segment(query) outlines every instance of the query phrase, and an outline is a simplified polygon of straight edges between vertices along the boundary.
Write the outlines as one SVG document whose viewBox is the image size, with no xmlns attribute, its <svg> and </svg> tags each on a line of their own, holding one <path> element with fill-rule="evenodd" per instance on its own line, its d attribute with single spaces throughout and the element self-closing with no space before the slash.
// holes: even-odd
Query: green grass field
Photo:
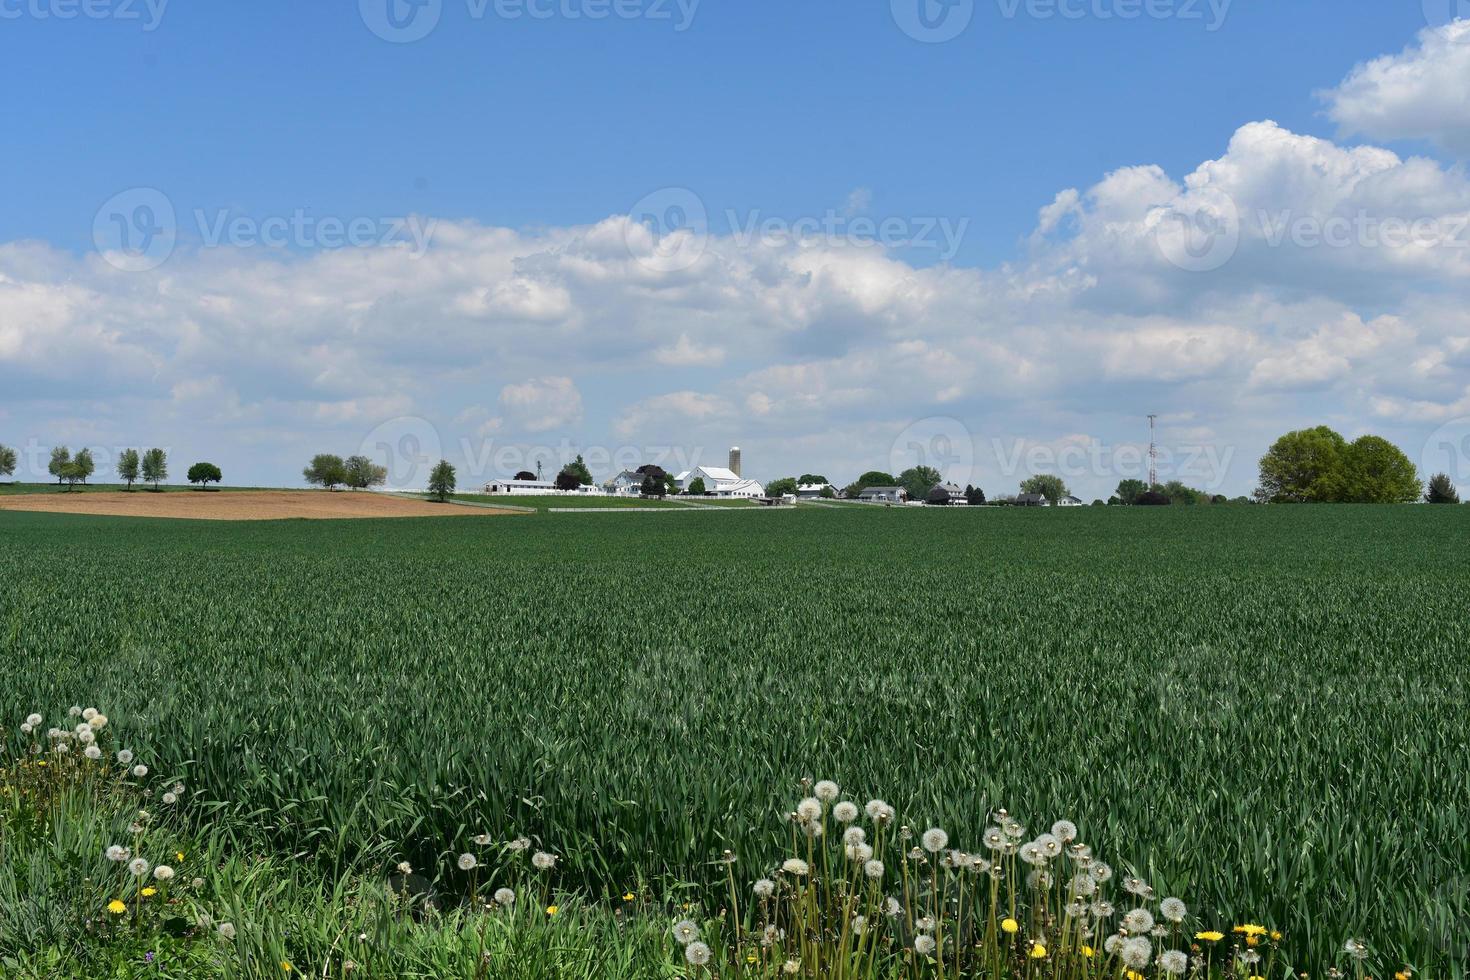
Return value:
<svg viewBox="0 0 1470 980">
<path fill-rule="evenodd" d="M 749 880 L 783 854 L 780 815 L 801 794 L 800 777 L 831 778 L 977 850 L 990 810 L 1001 805 L 1039 828 L 1066 816 L 1120 869 L 1136 870 L 1210 920 L 1268 922 L 1305 963 L 1333 963 L 1345 937 L 1369 939 L 1388 972 L 1405 962 L 1438 979 L 1464 969 L 1470 924 L 1470 562 L 1470 507 L 1168 508 L 928 512 L 800 507 L 776 520 L 501 519 L 217 524 L 0 513 L 0 704 L 10 725 L 44 705 L 103 705 L 160 772 L 177 773 L 244 842 L 335 866 L 410 857 L 416 867 L 443 867 L 468 834 L 526 835 L 564 855 L 559 882 L 605 897 L 657 876 L 717 883 L 709 861 L 729 847 Z"/>
</svg>

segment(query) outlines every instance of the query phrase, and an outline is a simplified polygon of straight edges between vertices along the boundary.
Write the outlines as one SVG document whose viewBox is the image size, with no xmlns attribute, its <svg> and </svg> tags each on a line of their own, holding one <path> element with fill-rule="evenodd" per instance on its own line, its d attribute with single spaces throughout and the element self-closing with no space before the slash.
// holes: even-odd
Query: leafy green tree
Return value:
<svg viewBox="0 0 1470 980">
<path fill-rule="evenodd" d="M 706 485 L 702 477 L 696 477 L 690 483 L 687 489 L 687 494 L 694 496 L 702 496 L 707 492 Z"/>
<path fill-rule="evenodd" d="M 90 449 L 83 448 L 76 455 L 72 461 L 81 482 L 85 484 L 95 471 L 95 463 Z"/>
<path fill-rule="evenodd" d="M 205 489 L 210 482 L 218 483 L 222 481 L 222 472 L 217 465 L 207 462 L 199 462 L 192 465 L 187 472 L 187 479 L 192 484 L 198 484 Z"/>
<path fill-rule="evenodd" d="M 17 452 L 13 449 L 0 444 L 0 476 L 12 476 L 17 466 L 18 460 Z"/>
<path fill-rule="evenodd" d="M 1167 482 L 1159 489 L 1169 500 L 1171 504 L 1190 506 L 1200 504 L 1204 495 L 1177 480 Z"/>
<path fill-rule="evenodd" d="M 643 496 L 663 498 L 668 493 L 668 487 L 664 477 L 668 475 L 661 470 L 656 473 L 651 471 L 645 474 L 640 490 Z"/>
<path fill-rule="evenodd" d="M 864 489 L 874 486 L 895 486 L 900 485 L 899 479 L 888 473 L 881 471 L 868 471 L 861 475 L 854 483 L 849 485 L 844 491 L 846 496 L 855 497 Z M 928 488 L 924 488 L 926 493 Z"/>
<path fill-rule="evenodd" d="M 798 485 L 820 485 L 829 484 L 830 482 L 825 476 L 812 474 L 807 473 L 800 476 L 797 480 Z"/>
<path fill-rule="evenodd" d="M 1337 499 L 1343 502 L 1358 503 L 1411 503 L 1420 500 L 1424 490 L 1414 465 L 1397 446 L 1380 436 L 1364 435 L 1349 445 L 1344 460 L 1342 483 Z"/>
<path fill-rule="evenodd" d="M 771 497 L 776 497 L 796 493 L 799 481 L 791 476 L 771 481 L 765 486 L 766 494 Z"/>
<path fill-rule="evenodd" d="M 830 484 L 823 487 L 823 488 L 820 492 L 820 496 L 825 499 L 834 499 L 837 497 L 837 493 Z"/>
<path fill-rule="evenodd" d="M 564 472 L 569 472 L 577 477 L 581 486 L 592 485 L 594 481 L 590 472 L 584 461 L 583 457 L 580 453 L 573 462 L 569 464 L 564 468 Z"/>
<path fill-rule="evenodd" d="M 1278 439 L 1260 460 L 1259 486 L 1255 495 L 1260 502 L 1281 503 L 1331 502 L 1340 498 L 1347 445 L 1342 436 L 1327 426 L 1289 432 Z"/>
<path fill-rule="evenodd" d="M 1460 504 L 1460 497 L 1448 474 L 1440 473 L 1435 475 L 1429 480 L 1424 500 L 1431 504 Z M 0 461 L 0 471 L 3 471 L 3 461 Z M 3 450 L 0 450 L 0 457 L 3 457 Z"/>
<path fill-rule="evenodd" d="M 1116 496 L 1121 503 L 1127 505 L 1132 505 L 1136 504 L 1138 497 L 1149 489 L 1144 481 L 1137 479 L 1123 479 L 1118 485 L 1115 492 Z"/>
<path fill-rule="evenodd" d="M 85 468 L 73 459 L 60 467 L 60 479 L 67 484 L 68 492 L 72 491 L 78 483 L 84 482 L 86 477 Z"/>
<path fill-rule="evenodd" d="M 141 466 L 143 480 L 154 484 L 155 490 L 159 489 L 160 484 L 168 478 L 167 459 L 165 451 L 160 448 L 151 448 L 144 453 Z"/>
<path fill-rule="evenodd" d="M 1135 502 L 1136 506 L 1166 506 L 1171 504 L 1170 498 L 1158 489 L 1150 489 L 1139 495 Z"/>
<path fill-rule="evenodd" d="M 140 477 L 140 458 L 137 449 L 125 449 L 119 454 L 117 466 L 117 475 L 127 484 L 129 491 Z"/>
<path fill-rule="evenodd" d="M 920 465 L 904 470 L 897 478 L 898 485 L 903 487 L 907 492 L 910 500 L 926 500 L 931 489 L 942 482 L 942 476 L 936 468 Z"/>
<path fill-rule="evenodd" d="M 1033 493 L 1042 495 L 1053 505 L 1063 497 L 1069 495 L 1069 491 L 1064 481 L 1059 477 L 1048 474 L 1040 474 L 1031 477 L 1021 483 L 1020 487 L 1021 493 Z"/>
<path fill-rule="evenodd" d="M 674 474 L 666 472 L 663 475 L 664 495 L 675 495 L 679 492 L 678 482 Z"/>
<path fill-rule="evenodd" d="M 454 467 L 445 460 L 441 460 L 434 467 L 430 475 L 428 487 L 429 493 L 442 503 L 456 490 L 456 472 Z"/>
<path fill-rule="evenodd" d="M 558 490 L 570 492 L 579 489 L 582 485 L 580 477 L 569 469 L 564 468 L 560 471 L 555 479 L 555 485 Z"/>
<path fill-rule="evenodd" d="M 387 477 L 387 468 L 372 462 L 370 458 L 360 455 L 348 457 L 344 464 L 344 483 L 351 488 L 362 490 L 385 484 Z"/>
<path fill-rule="evenodd" d="M 64 480 L 63 470 L 71 463 L 71 456 L 69 448 L 64 446 L 59 446 L 52 449 L 48 466 L 48 473 L 57 478 L 59 486 Z"/>
<path fill-rule="evenodd" d="M 967 503 L 972 506 L 985 505 L 986 499 L 983 489 L 970 485 L 966 486 L 965 495 Z"/>
<path fill-rule="evenodd" d="M 339 485 L 345 484 L 347 479 L 346 465 L 341 457 L 331 454 L 317 454 L 304 470 L 303 475 L 308 484 L 320 486 L 330 491 Z"/>
</svg>

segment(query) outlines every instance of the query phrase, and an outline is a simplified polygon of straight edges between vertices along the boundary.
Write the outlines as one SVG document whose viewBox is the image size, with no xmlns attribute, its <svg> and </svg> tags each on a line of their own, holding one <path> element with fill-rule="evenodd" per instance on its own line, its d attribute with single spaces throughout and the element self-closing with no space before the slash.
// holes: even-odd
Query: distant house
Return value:
<svg viewBox="0 0 1470 980">
<path fill-rule="evenodd" d="M 827 496 L 836 496 L 839 492 L 832 484 L 802 484 L 797 487 L 796 495 L 797 499 L 815 499 Z"/>
<path fill-rule="evenodd" d="M 632 470 L 625 470 L 601 484 L 603 492 L 610 495 L 619 496 L 640 496 L 644 475 Z"/>
<path fill-rule="evenodd" d="M 1068 507 L 1083 506 L 1084 502 L 1080 498 L 1070 495 L 1061 497 L 1054 506 L 1063 507 Z"/>
<path fill-rule="evenodd" d="M 859 493 L 859 499 L 866 502 L 899 503 L 907 502 L 908 494 L 904 487 L 894 486 L 873 486 L 864 488 Z"/>
<path fill-rule="evenodd" d="M 963 505 L 967 503 L 963 489 L 952 483 L 939 483 L 930 489 L 926 497 L 926 503 L 938 505 Z"/>
<path fill-rule="evenodd" d="M 1035 493 L 1020 493 L 1014 499 L 1015 506 L 1036 506 L 1041 507 L 1048 506 L 1048 500 L 1043 494 Z"/>
</svg>

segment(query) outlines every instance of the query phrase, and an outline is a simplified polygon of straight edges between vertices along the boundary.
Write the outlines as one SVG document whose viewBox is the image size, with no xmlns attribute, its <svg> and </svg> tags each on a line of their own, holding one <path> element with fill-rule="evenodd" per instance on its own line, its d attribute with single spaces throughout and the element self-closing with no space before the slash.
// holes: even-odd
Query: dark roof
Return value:
<svg viewBox="0 0 1470 980">
<path fill-rule="evenodd" d="M 862 493 L 876 492 L 889 493 L 894 493 L 905 490 L 903 487 L 893 486 L 872 486 L 863 488 Z"/>
<path fill-rule="evenodd" d="M 1044 494 L 1034 493 L 1023 493 L 1016 496 L 1015 500 L 1019 503 L 1033 503 L 1047 500 Z"/>
</svg>

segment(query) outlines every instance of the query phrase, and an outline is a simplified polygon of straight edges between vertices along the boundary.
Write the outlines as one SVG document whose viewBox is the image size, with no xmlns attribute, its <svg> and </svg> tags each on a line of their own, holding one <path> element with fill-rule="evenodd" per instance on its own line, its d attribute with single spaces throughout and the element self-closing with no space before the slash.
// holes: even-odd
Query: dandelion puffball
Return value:
<svg viewBox="0 0 1470 980">
<path fill-rule="evenodd" d="M 935 938 L 926 934 L 915 937 L 913 946 L 916 953 L 925 956 L 929 956 L 935 951 L 936 945 Z"/>
<path fill-rule="evenodd" d="M 880 860 L 869 860 L 864 865 L 864 873 L 868 878 L 876 880 L 881 879 L 885 871 L 885 866 Z"/>
<path fill-rule="evenodd" d="M 768 898 L 775 892 L 775 883 L 769 879 L 763 878 L 756 881 L 753 886 L 753 890 L 756 896 L 762 898 Z"/>
<path fill-rule="evenodd" d="M 494 893 L 493 898 L 496 903 L 504 907 L 509 907 L 513 905 L 515 901 L 515 894 L 510 888 L 500 888 Z"/>
<path fill-rule="evenodd" d="M 85 757 L 90 760 L 97 760 L 101 758 L 102 752 L 99 747 L 94 744 L 87 746 L 84 750 Z"/>
<path fill-rule="evenodd" d="M 711 952 L 708 946 L 702 942 L 692 942 L 685 947 L 685 957 L 688 963 L 695 966 L 704 966 L 711 960 Z"/>
<path fill-rule="evenodd" d="M 43 716 L 38 713 L 32 713 L 26 717 L 26 723 L 33 728 L 39 726 L 43 720 Z"/>
<path fill-rule="evenodd" d="M 130 872 L 136 877 L 143 877 L 149 872 L 149 864 L 144 858 L 135 858 L 130 862 L 129 867 Z"/>
<path fill-rule="evenodd" d="M 94 707 L 88 707 L 81 711 L 81 716 L 84 720 L 89 721 L 99 713 Z"/>
<path fill-rule="evenodd" d="M 539 870 L 551 870 L 555 865 L 558 858 L 554 855 L 546 852 L 537 852 L 532 857 L 532 866 Z"/>
<path fill-rule="evenodd" d="M 107 716 L 99 713 L 90 720 L 90 724 L 94 730 L 99 730 L 105 727 L 108 722 Z"/>
<path fill-rule="evenodd" d="M 142 764 L 138 764 L 131 769 L 132 775 L 137 778 L 142 778 L 146 776 L 149 771 L 147 766 Z"/>
<path fill-rule="evenodd" d="M 1123 925 L 1130 933 L 1137 934 L 1148 932 L 1154 926 L 1154 918 L 1148 909 L 1139 907 L 1131 910 L 1124 915 Z"/>
<path fill-rule="evenodd" d="M 132 751 L 127 749 L 118 750 L 116 757 L 118 762 L 123 765 L 131 763 L 134 757 Z"/>
<path fill-rule="evenodd" d="M 925 831 L 921 838 L 921 842 L 924 849 L 931 853 L 938 853 L 947 847 L 949 840 L 948 834 L 943 830 L 936 827 Z"/>
<path fill-rule="evenodd" d="M 127 850 L 119 845 L 114 844 L 109 846 L 104 852 L 107 860 L 114 862 L 119 862 L 125 860 L 127 856 Z"/>
<path fill-rule="evenodd" d="M 836 820 L 843 823 L 851 823 L 858 818 L 858 810 L 855 804 L 849 801 L 843 801 L 836 804 L 833 809 L 833 815 Z"/>
<path fill-rule="evenodd" d="M 165 792 L 162 796 L 162 802 L 167 805 L 173 805 L 177 800 L 177 795 L 171 792 Z"/>
<path fill-rule="evenodd" d="M 836 799 L 840 791 L 838 784 L 830 780 L 823 780 L 816 783 L 813 791 L 816 798 L 822 802 L 829 803 Z"/>
<path fill-rule="evenodd" d="M 790 858 L 782 863 L 782 870 L 787 873 L 797 876 L 806 876 L 809 872 L 809 866 L 806 862 L 798 858 Z"/>
<path fill-rule="evenodd" d="M 220 936 L 227 940 L 233 940 L 236 935 L 236 930 L 233 924 L 229 922 L 223 922 L 218 925 L 217 931 Z"/>
<path fill-rule="evenodd" d="M 814 823 L 822 818 L 823 810 L 823 803 L 815 797 L 809 797 L 802 800 L 796 807 L 796 813 L 801 820 L 808 823 Z"/>
<path fill-rule="evenodd" d="M 1183 951 L 1171 950 L 1163 953 L 1159 958 L 1159 964 L 1166 973 L 1178 975 L 1184 973 L 1188 967 L 1188 956 Z"/>
<path fill-rule="evenodd" d="M 1160 912 L 1165 919 L 1175 923 L 1180 923 L 1187 916 L 1187 909 L 1183 901 L 1175 897 L 1167 897 L 1160 904 Z"/>
<path fill-rule="evenodd" d="M 175 873 L 173 869 L 166 865 L 159 865 L 153 869 L 153 875 L 155 879 L 161 882 L 166 882 L 175 878 Z"/>
<path fill-rule="evenodd" d="M 477 859 L 473 854 L 467 853 L 462 853 L 457 860 L 457 865 L 460 870 L 467 871 L 474 869 L 477 865 Z"/>
<path fill-rule="evenodd" d="M 675 924 L 672 930 L 675 940 L 681 944 L 687 946 L 699 937 L 700 931 L 697 925 L 691 920 L 686 919 Z"/>
</svg>

